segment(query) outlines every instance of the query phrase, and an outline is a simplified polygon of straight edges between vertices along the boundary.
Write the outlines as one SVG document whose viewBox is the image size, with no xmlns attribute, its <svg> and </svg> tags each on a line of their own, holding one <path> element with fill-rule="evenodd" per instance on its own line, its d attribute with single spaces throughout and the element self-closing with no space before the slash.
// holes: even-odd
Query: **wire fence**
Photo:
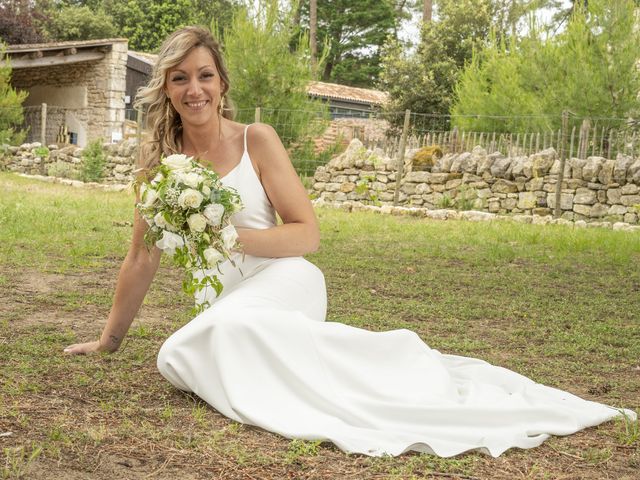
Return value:
<svg viewBox="0 0 640 480">
<path fill-rule="evenodd" d="M 320 110 L 280 110 L 264 108 L 243 108 L 237 110 L 236 120 L 243 123 L 259 121 L 272 125 L 285 145 L 298 172 L 304 176 L 312 175 L 316 168 L 344 150 L 353 139 L 358 139 L 368 149 L 378 148 L 387 156 L 393 158 L 398 156 L 403 135 L 406 148 L 437 147 L 443 154 L 470 151 L 478 145 L 489 153 L 498 152 L 506 156 L 524 156 L 552 147 L 569 158 L 584 158 L 598 156 L 613 159 L 620 154 L 636 157 L 640 156 L 639 134 L 640 120 L 616 118 L 585 118 L 567 114 L 564 122 L 560 115 L 531 116 L 441 115 L 406 112 L 386 112 L 346 107 L 331 106 Z M 48 105 L 24 107 L 21 120 L 16 123 L 16 108 L 0 107 L 0 142 L 7 142 L 6 131 L 24 132 L 21 140 L 61 144 L 78 142 L 78 135 L 67 124 L 67 108 Z M 136 110 L 126 109 L 123 116 L 121 138 L 128 139 L 140 135 L 144 121 Z"/>
</svg>

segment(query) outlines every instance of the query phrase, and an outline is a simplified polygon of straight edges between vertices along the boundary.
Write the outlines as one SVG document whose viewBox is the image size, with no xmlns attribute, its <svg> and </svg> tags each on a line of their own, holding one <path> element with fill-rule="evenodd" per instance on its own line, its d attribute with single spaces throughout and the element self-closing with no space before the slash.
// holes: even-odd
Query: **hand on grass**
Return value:
<svg viewBox="0 0 640 480">
<path fill-rule="evenodd" d="M 63 351 L 67 354 L 77 355 L 88 354 L 98 352 L 111 352 L 113 351 L 102 345 L 98 339 L 97 341 L 75 344 L 66 347 Z"/>
</svg>

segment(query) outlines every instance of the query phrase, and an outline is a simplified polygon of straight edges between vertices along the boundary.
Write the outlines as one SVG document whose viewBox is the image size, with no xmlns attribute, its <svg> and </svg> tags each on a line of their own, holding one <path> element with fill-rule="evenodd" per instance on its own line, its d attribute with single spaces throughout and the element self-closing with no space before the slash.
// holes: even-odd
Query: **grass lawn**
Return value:
<svg viewBox="0 0 640 480">
<path fill-rule="evenodd" d="M 291 441 L 265 431 L 231 422 L 194 396 L 181 393 L 163 379 L 155 367 L 156 354 L 164 338 L 187 321 L 192 302 L 180 290 L 181 274 L 165 260 L 122 349 L 114 355 L 68 357 L 61 350 L 70 343 L 98 338 L 108 313 L 117 272 L 129 244 L 133 197 L 129 194 L 97 191 L 47 184 L 0 172 L 0 466 L 3 478 L 54 479 L 328 479 L 497 478 L 636 479 L 640 470 L 640 433 L 638 423 L 615 421 L 564 438 L 553 438 L 534 450 L 510 450 L 498 459 L 475 453 L 445 459 L 412 453 L 395 458 L 374 458 L 344 454 L 328 443 Z M 478 357 L 595 401 L 639 410 L 640 399 L 640 233 L 494 222 L 490 223 L 440 221 L 320 209 L 323 242 L 321 251 L 308 257 L 324 271 L 329 293 L 328 319 L 374 330 L 412 328 L 432 347 L 444 352 Z"/>
</svg>

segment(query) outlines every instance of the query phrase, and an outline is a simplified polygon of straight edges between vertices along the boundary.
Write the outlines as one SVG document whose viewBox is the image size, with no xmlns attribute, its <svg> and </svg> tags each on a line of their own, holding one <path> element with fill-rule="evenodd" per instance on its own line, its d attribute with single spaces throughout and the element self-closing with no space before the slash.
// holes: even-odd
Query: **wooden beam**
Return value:
<svg viewBox="0 0 640 480">
<path fill-rule="evenodd" d="M 13 58 L 9 59 L 12 69 L 30 68 L 48 66 L 76 63 L 101 60 L 105 55 L 104 53 L 93 51 L 88 51 L 86 52 L 80 52 L 74 55 L 60 56 L 47 56 L 33 59 Z"/>
</svg>

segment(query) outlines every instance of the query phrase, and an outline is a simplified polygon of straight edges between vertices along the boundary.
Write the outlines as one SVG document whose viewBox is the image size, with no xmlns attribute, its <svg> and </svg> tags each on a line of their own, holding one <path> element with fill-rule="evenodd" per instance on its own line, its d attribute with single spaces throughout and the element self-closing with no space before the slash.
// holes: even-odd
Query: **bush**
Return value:
<svg viewBox="0 0 640 480">
<path fill-rule="evenodd" d="M 98 182 L 102 179 L 106 162 L 106 156 L 102 144 L 102 140 L 99 139 L 92 142 L 83 150 L 81 167 L 80 172 L 80 179 L 85 182 Z"/>
<path fill-rule="evenodd" d="M 47 175 L 53 177 L 57 177 L 73 179 L 78 179 L 78 173 L 71 164 L 61 161 L 57 161 L 52 163 L 47 166 Z"/>
</svg>

